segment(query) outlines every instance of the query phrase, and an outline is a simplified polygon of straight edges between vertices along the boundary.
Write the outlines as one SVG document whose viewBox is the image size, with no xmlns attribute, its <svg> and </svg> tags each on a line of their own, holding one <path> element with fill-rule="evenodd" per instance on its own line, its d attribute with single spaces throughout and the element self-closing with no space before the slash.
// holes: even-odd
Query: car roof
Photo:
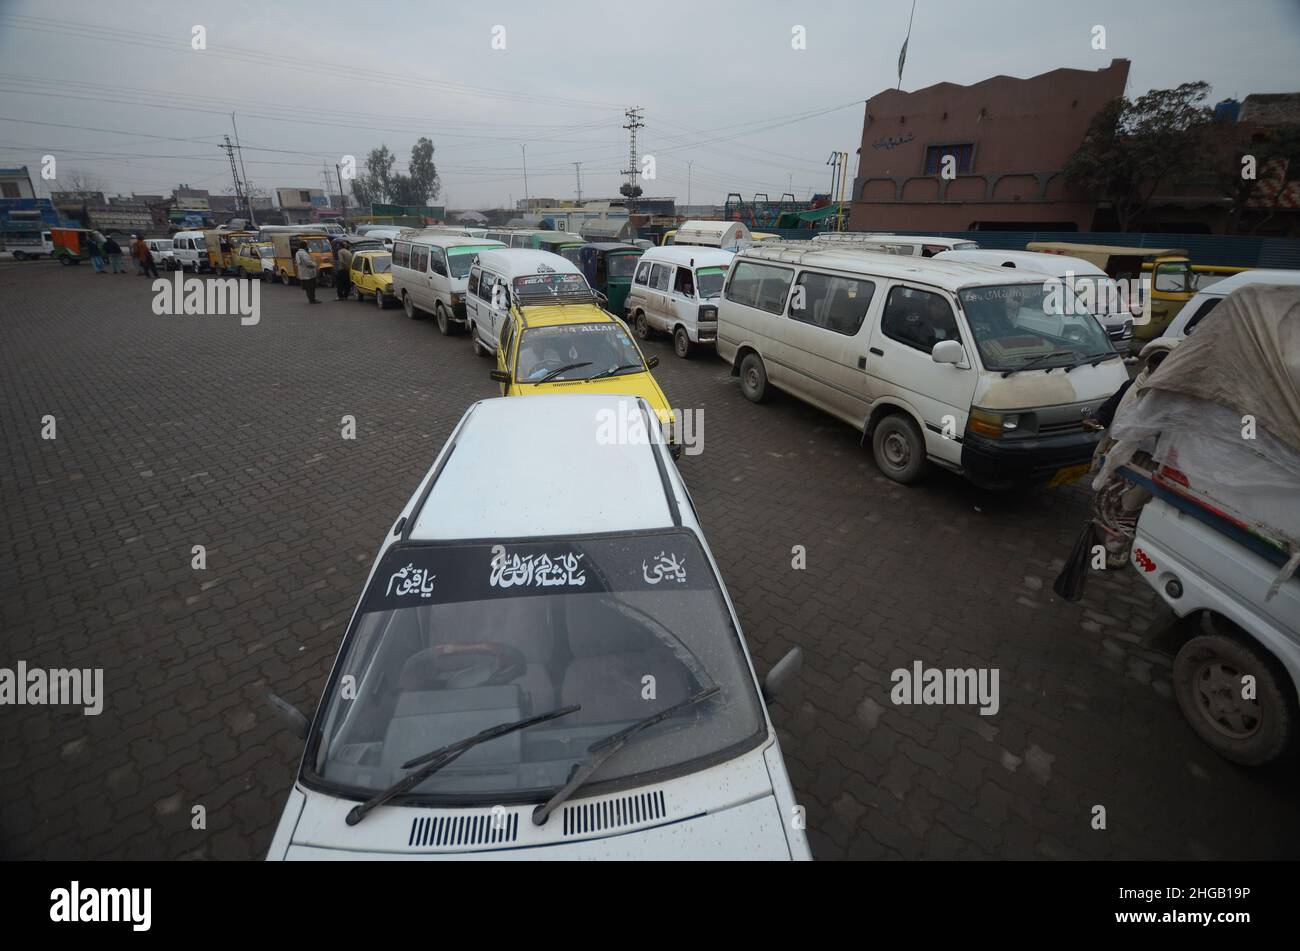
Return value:
<svg viewBox="0 0 1300 951">
<path fill-rule="evenodd" d="M 460 247 L 465 246 L 506 248 L 505 243 L 482 237 L 433 233 L 421 233 L 416 235 L 402 236 L 401 240 L 415 244 L 445 248 Z"/>
<path fill-rule="evenodd" d="M 490 399 L 474 404 L 460 426 L 421 507 L 412 514 L 411 540 L 498 539 L 625 532 L 674 527 L 676 516 L 669 499 L 669 482 L 657 450 L 643 440 L 601 439 L 602 421 L 627 421 L 649 411 L 642 408 L 643 401 L 622 395 L 565 393 Z"/>
<path fill-rule="evenodd" d="M 646 248 L 642 260 L 679 265 L 690 266 L 693 260 L 695 267 L 728 266 L 736 255 L 733 251 L 707 247 L 684 245 L 678 245 Z"/>
<path fill-rule="evenodd" d="M 813 236 L 812 240 L 818 243 L 835 244 L 843 243 L 850 244 L 855 242 L 868 243 L 872 242 L 944 246 L 952 247 L 957 244 L 977 244 L 973 239 L 938 236 L 911 235 L 879 232 L 825 232 Z"/>
<path fill-rule="evenodd" d="M 1228 276 L 1204 288 L 1202 293 L 1221 296 L 1226 296 L 1242 286 L 1258 283 L 1291 285 L 1300 283 L 1300 269 L 1252 269 Z"/>
<path fill-rule="evenodd" d="M 544 301 L 530 304 L 524 304 L 521 308 L 522 317 L 521 330 L 575 323 L 606 323 L 615 322 L 615 317 L 594 303 L 548 303 Z"/>
<path fill-rule="evenodd" d="M 391 252 L 387 249 L 371 248 L 355 252 L 354 259 L 359 258 L 383 255 L 387 255 L 391 256 Z"/>
<path fill-rule="evenodd" d="M 990 286 L 1012 284 L 1042 284 L 1042 275 L 975 263 L 893 254 L 851 245 L 836 246 L 810 245 L 806 242 L 786 243 L 765 242 L 739 251 L 736 261 L 749 260 L 801 267 L 813 267 L 852 272 L 859 275 L 930 284 L 951 291 L 973 286 Z"/>
<path fill-rule="evenodd" d="M 971 263 L 1005 267 L 1005 262 L 1010 262 L 1014 268 L 1027 270 L 1036 273 L 1062 276 L 1069 270 L 1078 275 L 1104 276 L 1105 272 L 1099 267 L 1081 258 L 1044 252 L 986 249 L 952 249 L 935 254 L 932 258 L 953 261 L 964 261 Z"/>
<path fill-rule="evenodd" d="M 521 276 L 549 272 L 582 274 L 576 264 L 560 255 L 540 249 L 504 248 L 488 250 L 479 253 L 479 263 L 497 273 L 511 279 Z"/>
<path fill-rule="evenodd" d="M 639 252 L 643 250 L 637 246 L 623 242 L 613 241 L 595 241 L 584 244 L 583 248 L 592 248 L 597 250 L 609 252 L 620 251 L 635 251 Z"/>
</svg>

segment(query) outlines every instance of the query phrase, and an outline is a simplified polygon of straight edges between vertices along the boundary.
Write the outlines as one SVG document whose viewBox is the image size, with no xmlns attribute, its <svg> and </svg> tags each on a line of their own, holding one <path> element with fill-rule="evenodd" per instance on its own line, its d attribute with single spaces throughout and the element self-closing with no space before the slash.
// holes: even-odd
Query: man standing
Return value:
<svg viewBox="0 0 1300 951">
<path fill-rule="evenodd" d="M 124 274 L 126 273 L 122 260 L 122 249 L 113 236 L 110 235 L 106 237 L 104 244 L 104 250 L 111 268 L 111 272 L 115 274 Z"/>
<path fill-rule="evenodd" d="M 138 238 L 134 246 L 133 251 L 140 270 L 140 276 L 151 276 L 158 279 L 159 274 L 149 246 L 143 238 Z"/>
<path fill-rule="evenodd" d="M 336 257 L 336 265 L 335 269 L 337 296 L 337 300 L 346 300 L 350 295 L 351 291 L 350 270 L 353 257 L 353 253 L 347 241 L 341 241 Z"/>
<path fill-rule="evenodd" d="M 317 265 L 315 260 L 307 250 L 305 246 L 300 246 L 294 257 L 295 265 L 300 283 L 306 294 L 309 303 L 314 304 L 318 302 L 315 296 L 317 277 Z"/>
<path fill-rule="evenodd" d="M 137 276 L 145 276 L 145 268 L 139 253 L 139 245 L 143 243 L 141 235 L 136 234 L 132 234 L 130 240 L 128 248 L 129 253 L 132 258 L 136 268 Z"/>
</svg>

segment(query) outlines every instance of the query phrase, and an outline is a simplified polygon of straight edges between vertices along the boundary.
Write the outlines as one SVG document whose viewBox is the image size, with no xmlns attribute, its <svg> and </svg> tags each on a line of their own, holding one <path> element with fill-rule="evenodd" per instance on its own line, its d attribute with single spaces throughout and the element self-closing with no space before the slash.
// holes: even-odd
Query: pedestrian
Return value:
<svg viewBox="0 0 1300 951">
<path fill-rule="evenodd" d="M 93 232 L 87 235 L 87 243 L 92 266 L 96 273 L 106 273 L 106 263 L 103 257 L 103 249 L 97 233 Z"/>
<path fill-rule="evenodd" d="M 104 250 L 111 268 L 111 272 L 115 274 L 125 274 L 126 272 L 122 260 L 122 248 L 110 234 L 106 239 L 104 243 Z"/>
<path fill-rule="evenodd" d="M 315 296 L 317 277 L 317 265 L 315 260 L 304 246 L 300 246 L 294 257 L 294 261 L 300 283 L 306 294 L 309 303 L 313 304 L 318 303 Z"/>
<path fill-rule="evenodd" d="M 150 249 L 146 242 L 140 237 L 134 247 L 134 254 L 142 276 L 147 276 L 151 274 L 154 278 L 158 278 L 159 274 Z"/>
<path fill-rule="evenodd" d="M 145 270 L 144 265 L 140 258 L 138 245 L 142 244 L 143 240 L 141 236 L 137 234 L 133 234 L 128 247 L 128 251 L 134 262 L 136 269 L 137 276 L 145 276 Z"/>
<path fill-rule="evenodd" d="M 344 300 L 350 296 L 351 290 L 350 270 L 353 257 L 353 253 L 348 242 L 344 241 L 340 243 L 336 256 L 336 268 L 335 266 L 337 299 Z"/>
</svg>

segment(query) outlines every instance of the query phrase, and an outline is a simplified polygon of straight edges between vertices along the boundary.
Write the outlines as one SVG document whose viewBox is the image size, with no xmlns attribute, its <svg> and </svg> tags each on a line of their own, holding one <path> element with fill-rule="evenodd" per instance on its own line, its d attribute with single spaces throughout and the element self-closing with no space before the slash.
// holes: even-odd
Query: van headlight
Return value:
<svg viewBox="0 0 1300 951">
<path fill-rule="evenodd" d="M 1020 414 L 1005 414 L 974 407 L 969 413 L 967 431 L 989 438 L 1001 438 L 1006 435 L 1013 434 L 1020 428 Z"/>
</svg>

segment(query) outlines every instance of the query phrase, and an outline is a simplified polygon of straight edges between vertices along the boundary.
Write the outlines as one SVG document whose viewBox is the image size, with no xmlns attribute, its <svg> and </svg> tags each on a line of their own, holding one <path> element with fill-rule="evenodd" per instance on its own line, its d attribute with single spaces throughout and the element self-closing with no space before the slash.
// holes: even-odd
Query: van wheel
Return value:
<svg viewBox="0 0 1300 951">
<path fill-rule="evenodd" d="M 752 402 L 759 403 L 765 402 L 770 396 L 771 390 L 762 360 L 757 353 L 750 352 L 742 361 L 739 374 L 741 389 L 744 396 Z"/>
<path fill-rule="evenodd" d="M 21 251 L 13 251 L 13 258 L 17 261 L 26 261 L 26 254 Z"/>
<path fill-rule="evenodd" d="M 678 327 L 674 334 L 674 349 L 677 356 L 683 359 L 689 359 L 692 352 L 692 345 L 685 327 Z"/>
<path fill-rule="evenodd" d="M 403 308 L 406 315 L 409 319 L 415 320 L 419 318 L 420 312 L 415 306 L 409 294 L 403 293 L 402 302 Z"/>
<path fill-rule="evenodd" d="M 899 414 L 893 414 L 880 421 L 875 428 L 872 439 L 873 454 L 877 465 L 888 478 L 902 484 L 916 483 L 923 476 L 927 460 L 923 436 L 915 424 L 909 417 Z"/>
<path fill-rule="evenodd" d="M 436 318 L 437 326 L 441 334 L 449 337 L 452 333 L 449 316 L 444 305 L 439 301 L 436 306 Z"/>
<path fill-rule="evenodd" d="M 1198 736 L 1220 756 L 1239 765 L 1256 766 L 1272 762 L 1293 752 L 1300 715 L 1291 681 L 1273 658 L 1246 641 L 1221 634 L 1193 636 L 1176 654 L 1173 669 L 1173 688 L 1182 713 Z M 1255 699 L 1242 698 L 1244 677 L 1254 677 Z"/>
<path fill-rule="evenodd" d="M 375 295 L 375 300 L 377 308 L 381 310 L 385 307 L 383 294 L 380 290 L 376 290 Z"/>
<path fill-rule="evenodd" d="M 643 341 L 649 340 L 651 335 L 651 331 L 645 315 L 643 311 L 637 311 L 635 315 L 634 324 L 634 329 L 637 337 Z"/>
</svg>

